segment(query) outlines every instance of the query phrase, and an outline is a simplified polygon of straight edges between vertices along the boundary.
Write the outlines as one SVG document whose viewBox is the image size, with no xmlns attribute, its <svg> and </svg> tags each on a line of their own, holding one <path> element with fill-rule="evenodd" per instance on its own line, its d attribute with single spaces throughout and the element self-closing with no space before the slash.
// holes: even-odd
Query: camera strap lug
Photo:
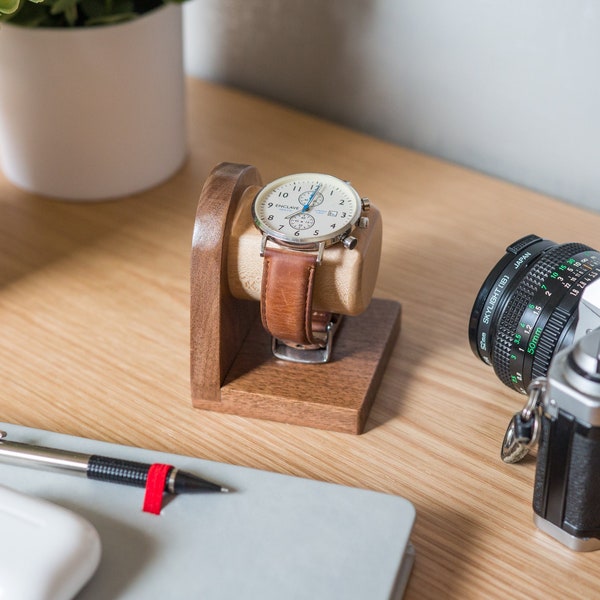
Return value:
<svg viewBox="0 0 600 600">
<path fill-rule="evenodd" d="M 541 409 L 542 398 L 546 387 L 546 379 L 541 377 L 533 380 L 528 388 L 528 399 L 522 410 L 513 415 L 507 429 L 502 443 L 501 454 L 502 460 L 507 463 L 515 463 L 521 461 L 538 441 L 540 431 Z"/>
</svg>

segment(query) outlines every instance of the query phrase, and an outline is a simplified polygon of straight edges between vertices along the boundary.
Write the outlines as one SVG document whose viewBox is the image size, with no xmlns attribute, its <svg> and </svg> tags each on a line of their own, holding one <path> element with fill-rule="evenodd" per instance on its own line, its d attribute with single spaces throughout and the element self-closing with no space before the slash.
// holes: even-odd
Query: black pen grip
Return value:
<svg viewBox="0 0 600 600">
<path fill-rule="evenodd" d="M 118 459 L 95 455 L 92 455 L 88 461 L 87 476 L 91 479 L 141 487 L 145 487 L 149 470 L 151 465 L 137 462 Z"/>
</svg>

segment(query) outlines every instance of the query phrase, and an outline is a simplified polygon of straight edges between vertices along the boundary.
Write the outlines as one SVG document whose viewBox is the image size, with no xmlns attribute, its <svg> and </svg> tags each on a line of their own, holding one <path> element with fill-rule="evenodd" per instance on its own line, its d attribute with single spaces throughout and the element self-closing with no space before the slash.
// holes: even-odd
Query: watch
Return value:
<svg viewBox="0 0 600 600">
<path fill-rule="evenodd" d="M 370 208 L 368 199 L 362 198 L 349 183 L 331 175 L 316 173 L 301 173 L 282 177 L 268 184 L 259 191 L 252 204 L 252 214 L 255 225 L 262 233 L 260 253 L 264 260 L 261 287 L 261 317 L 264 328 L 272 335 L 272 350 L 278 358 L 300 362 L 327 362 L 330 356 L 333 336 L 342 316 L 330 313 L 325 306 L 314 311 L 312 302 L 315 271 L 321 263 L 327 247 L 339 243 L 351 251 L 359 241 L 351 234 L 355 227 L 368 227 L 368 218 L 362 215 Z"/>
</svg>

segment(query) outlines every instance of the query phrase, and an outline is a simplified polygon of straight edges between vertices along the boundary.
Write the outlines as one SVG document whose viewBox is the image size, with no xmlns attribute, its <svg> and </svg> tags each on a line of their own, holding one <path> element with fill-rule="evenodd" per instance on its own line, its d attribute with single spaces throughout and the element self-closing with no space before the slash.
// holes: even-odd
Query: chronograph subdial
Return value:
<svg viewBox="0 0 600 600">
<path fill-rule="evenodd" d="M 314 191 L 308 190 L 299 195 L 298 200 L 299 204 L 306 206 L 308 203 L 311 208 L 320 205 L 324 200 L 324 195 L 320 192 L 315 193 Z"/>
<path fill-rule="evenodd" d="M 309 229 L 314 226 L 315 222 L 315 218 L 311 214 L 299 212 L 293 215 L 289 218 L 289 225 L 296 230 L 304 230 Z"/>
</svg>

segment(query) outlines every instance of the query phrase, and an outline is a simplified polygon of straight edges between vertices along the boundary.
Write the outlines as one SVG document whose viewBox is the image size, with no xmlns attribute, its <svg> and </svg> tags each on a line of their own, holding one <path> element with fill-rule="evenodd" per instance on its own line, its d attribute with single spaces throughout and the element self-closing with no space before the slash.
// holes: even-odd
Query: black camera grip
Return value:
<svg viewBox="0 0 600 600">
<path fill-rule="evenodd" d="M 544 415 L 541 425 L 542 429 L 539 443 L 533 502 L 534 511 L 540 516 L 570 534 L 579 538 L 600 537 L 600 427 L 592 427 L 576 421 L 572 416 L 560 410 L 556 420 Z"/>
<path fill-rule="evenodd" d="M 568 488 L 565 506 L 564 521 L 563 529 L 579 537 L 598 537 L 600 533 L 600 439 L 598 435 L 598 427 L 589 427 L 577 424 L 572 444 Z"/>
</svg>

